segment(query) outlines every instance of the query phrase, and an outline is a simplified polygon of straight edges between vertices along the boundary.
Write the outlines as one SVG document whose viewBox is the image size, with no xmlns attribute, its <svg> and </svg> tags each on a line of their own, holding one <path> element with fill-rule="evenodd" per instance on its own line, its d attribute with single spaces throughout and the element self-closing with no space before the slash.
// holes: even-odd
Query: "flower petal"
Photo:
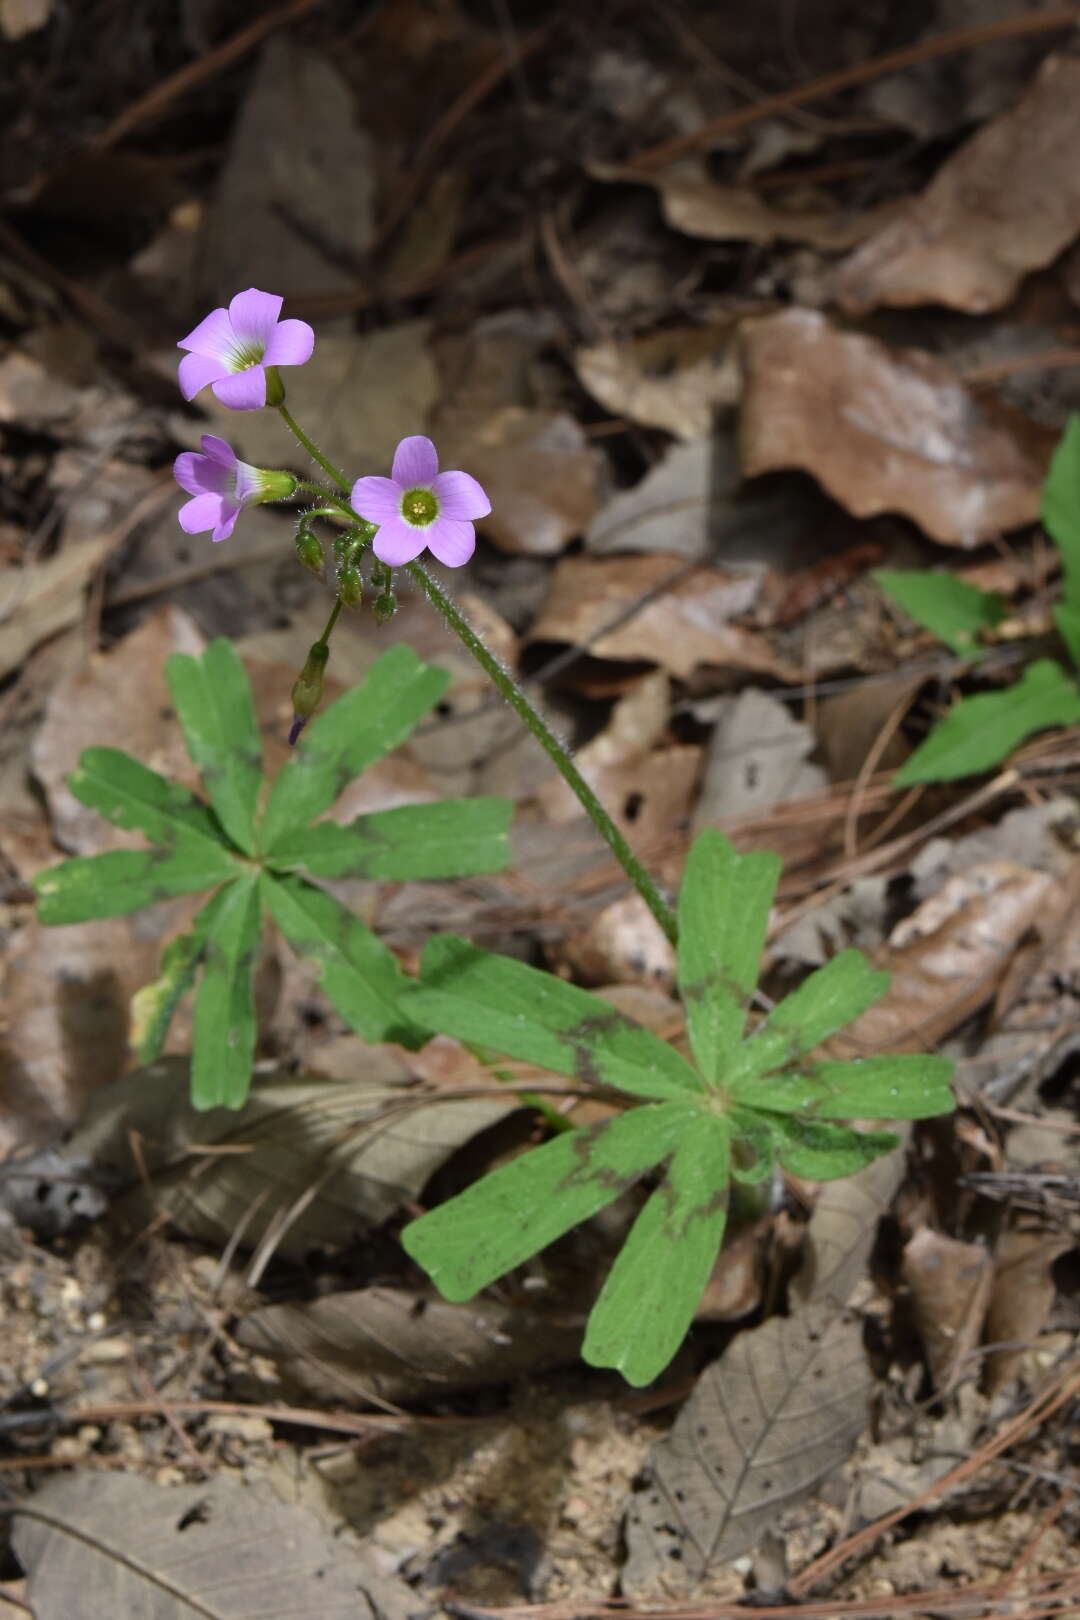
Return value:
<svg viewBox="0 0 1080 1620">
<path fill-rule="evenodd" d="M 438 456 L 434 443 L 422 434 L 404 438 L 399 442 L 393 458 L 392 477 L 404 490 L 414 486 L 431 484 L 438 472 Z"/>
<path fill-rule="evenodd" d="M 425 547 L 430 529 L 413 529 L 401 519 L 395 517 L 381 524 L 372 542 L 373 552 L 380 560 L 393 566 L 398 566 L 413 560 Z"/>
<path fill-rule="evenodd" d="M 228 310 L 222 306 L 214 310 L 177 345 L 201 356 L 218 360 L 227 367 L 229 358 L 235 346 L 235 337 Z"/>
<path fill-rule="evenodd" d="M 190 401 L 208 384 L 216 382 L 229 374 L 229 367 L 219 359 L 201 355 L 188 354 L 179 362 L 178 375 L 179 385 L 184 398 Z"/>
<path fill-rule="evenodd" d="M 185 503 L 181 508 L 178 515 L 180 525 L 186 532 L 196 534 L 215 529 L 222 522 L 227 503 L 224 495 L 204 493 Z"/>
<path fill-rule="evenodd" d="M 174 461 L 173 474 L 176 481 L 183 490 L 192 495 L 212 494 L 219 495 L 224 493 L 231 478 L 231 471 L 202 454 L 194 452 L 183 452 Z"/>
<path fill-rule="evenodd" d="M 250 288 L 235 295 L 230 302 L 228 311 L 236 343 L 244 348 L 255 347 L 261 352 L 265 350 L 273 334 L 284 301 L 282 297 Z"/>
<path fill-rule="evenodd" d="M 440 473 L 431 485 L 439 503 L 440 516 L 453 520 L 472 520 L 488 515 L 492 508 L 486 493 L 478 481 L 464 471 L 447 471 Z"/>
<path fill-rule="evenodd" d="M 260 409 L 266 404 L 266 377 L 264 368 L 259 364 L 216 381 L 213 385 L 213 392 L 222 403 L 233 409 Z"/>
<path fill-rule="evenodd" d="M 370 522 L 381 524 L 400 519 L 402 489 L 394 479 L 371 475 L 358 479 L 353 486 L 350 499 L 353 507 L 359 514 Z"/>
<path fill-rule="evenodd" d="M 219 542 L 229 537 L 232 533 L 241 507 L 230 502 L 223 502 L 220 520 L 214 529 L 212 536 L 213 542 Z"/>
<path fill-rule="evenodd" d="M 239 505 L 243 506 L 259 499 L 266 491 L 267 479 L 262 469 L 239 460 L 236 464 L 234 494 Z"/>
<path fill-rule="evenodd" d="M 472 522 L 457 521 L 441 516 L 421 532 L 428 547 L 434 556 L 447 567 L 461 566 L 471 558 L 475 549 L 475 531 Z"/>
<path fill-rule="evenodd" d="M 237 466 L 238 460 L 236 453 L 228 442 L 215 435 L 209 434 L 203 434 L 201 440 L 202 449 L 205 455 L 222 466 L 230 469 Z"/>
<path fill-rule="evenodd" d="M 305 363 L 311 356 L 315 340 L 314 330 L 308 323 L 297 319 L 287 319 L 279 323 L 269 337 L 264 353 L 264 363 L 270 365 L 297 365 Z"/>
</svg>

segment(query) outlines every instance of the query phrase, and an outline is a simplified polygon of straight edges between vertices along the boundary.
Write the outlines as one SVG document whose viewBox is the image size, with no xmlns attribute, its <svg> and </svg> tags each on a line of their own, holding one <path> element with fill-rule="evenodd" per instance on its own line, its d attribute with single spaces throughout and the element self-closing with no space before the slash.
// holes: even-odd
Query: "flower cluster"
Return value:
<svg viewBox="0 0 1080 1620">
<path fill-rule="evenodd" d="M 411 562 L 427 549 L 447 567 L 466 564 L 475 549 L 475 521 L 491 512 L 490 502 L 479 481 L 463 471 L 440 471 L 436 446 L 422 434 L 403 438 L 395 450 L 390 477 L 368 476 L 357 479 L 351 490 L 351 515 L 378 527 L 371 544 L 375 557 L 393 568 Z M 207 385 L 224 405 L 239 411 L 284 404 L 284 391 L 276 368 L 306 363 L 314 350 L 314 331 L 305 321 L 280 318 L 283 298 L 251 287 L 205 317 L 177 346 L 187 351 L 179 366 L 180 389 L 189 402 Z M 299 481 L 288 473 L 256 468 L 241 460 L 225 440 L 204 434 L 201 452 L 185 452 L 176 458 L 173 476 L 192 499 L 182 507 L 178 519 L 187 533 L 211 532 L 214 542 L 228 538 L 243 507 L 263 501 L 285 499 L 296 490 Z"/>
</svg>

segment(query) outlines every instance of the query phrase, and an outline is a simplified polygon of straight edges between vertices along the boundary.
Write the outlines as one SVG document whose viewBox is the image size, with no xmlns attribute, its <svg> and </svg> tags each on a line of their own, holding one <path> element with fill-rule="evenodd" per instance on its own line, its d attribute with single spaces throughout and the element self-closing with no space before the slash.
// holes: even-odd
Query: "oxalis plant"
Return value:
<svg viewBox="0 0 1080 1620">
<path fill-rule="evenodd" d="M 896 786 L 956 779 L 993 768 L 1031 734 L 1050 727 L 1080 723 L 1080 691 L 1075 670 L 1080 669 L 1080 416 L 1072 416 L 1054 454 L 1042 494 L 1042 523 L 1060 553 L 1064 590 L 1053 618 L 1074 669 L 1068 669 L 1055 659 L 1043 656 L 1029 663 L 1018 680 L 1009 687 L 960 698 L 917 747 L 894 778 Z M 977 661 L 986 650 L 978 636 L 1000 622 L 1006 609 L 999 593 L 984 591 L 947 572 L 932 570 L 877 570 L 874 577 L 884 592 L 915 620 L 963 657 Z"/>
<path fill-rule="evenodd" d="M 878 1055 L 845 1062 L 814 1052 L 886 992 L 888 980 L 853 949 L 842 952 L 770 1011 L 751 1021 L 759 959 L 781 862 L 772 852 L 738 853 L 718 831 L 701 832 L 689 852 L 676 911 L 638 859 L 554 733 L 420 560 L 425 549 L 450 568 L 467 562 L 475 545 L 474 523 L 491 509 L 481 485 L 465 471 L 440 471 L 435 445 L 419 434 L 399 443 L 390 475 L 345 479 L 288 412 L 279 368 L 308 360 L 315 338 L 306 322 L 281 319 L 281 298 L 250 288 L 210 314 L 181 343 L 180 385 L 189 400 L 207 386 L 232 410 L 274 408 L 325 479 L 250 466 L 216 435 L 176 459 L 175 476 L 190 498 L 179 514 L 185 530 L 227 540 L 247 505 L 302 496 L 295 545 L 302 564 L 333 579 L 334 603 L 293 689 L 292 758 L 264 792 L 257 727 L 244 671 L 229 642 L 215 641 L 201 658 L 174 656 L 167 670 L 177 710 L 206 791 L 205 800 L 113 749 L 88 749 L 70 783 L 75 794 L 120 826 L 143 830 L 155 847 L 63 862 L 38 876 L 41 918 L 56 924 L 133 910 L 173 894 L 216 888 L 191 930 L 167 949 L 160 979 L 136 999 L 138 1053 L 145 1062 L 160 1050 L 172 1011 L 197 977 L 192 1094 L 197 1107 L 239 1106 L 248 1088 L 255 1037 L 253 978 L 263 906 L 298 950 L 320 964 L 323 987 L 343 1017 L 365 1037 L 416 1046 L 435 1032 L 454 1035 L 483 1057 L 509 1056 L 566 1076 L 611 1107 L 608 1118 L 581 1128 L 550 1118 L 555 1135 L 406 1226 L 402 1243 L 449 1300 L 465 1300 L 640 1183 L 646 1195 L 589 1318 L 583 1356 L 642 1385 L 662 1372 L 686 1333 L 722 1242 L 732 1181 L 761 1181 L 779 1167 L 816 1180 L 847 1176 L 898 1144 L 895 1134 L 842 1121 L 926 1118 L 952 1109 L 948 1060 L 932 1055 Z M 393 616 L 398 569 L 419 587 L 551 757 L 673 946 L 691 1057 L 593 995 L 550 974 L 447 935 L 430 941 L 414 980 L 366 926 L 319 885 L 325 878 L 451 876 L 497 870 L 506 862 L 507 801 L 478 799 L 382 811 L 343 825 L 323 818 L 350 777 L 403 739 L 448 681 L 401 644 L 384 653 L 364 681 L 317 716 L 334 628 L 343 609 L 369 604 L 378 623 Z"/>
</svg>

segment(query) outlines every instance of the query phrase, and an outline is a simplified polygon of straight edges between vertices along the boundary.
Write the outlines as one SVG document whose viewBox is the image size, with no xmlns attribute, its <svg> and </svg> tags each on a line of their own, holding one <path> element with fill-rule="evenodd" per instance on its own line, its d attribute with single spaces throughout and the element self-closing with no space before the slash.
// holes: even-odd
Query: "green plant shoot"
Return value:
<svg viewBox="0 0 1080 1620">
<path fill-rule="evenodd" d="M 586 990 L 451 936 L 433 938 L 424 953 L 420 986 L 404 995 L 402 1007 L 417 1024 L 604 1089 L 625 1106 L 608 1121 L 571 1130 L 503 1166 L 404 1228 L 403 1243 L 448 1300 L 464 1301 L 644 1180 L 653 1184 L 590 1314 L 583 1354 L 593 1365 L 616 1367 L 631 1384 L 647 1384 L 666 1367 L 686 1334 L 722 1243 L 731 1179 L 760 1180 L 778 1164 L 795 1174 L 819 1180 L 847 1176 L 898 1144 L 895 1134 L 837 1123 L 851 1118 L 916 1119 L 952 1111 L 949 1060 L 933 1055 L 889 1055 L 845 1062 L 814 1056 L 814 1049 L 882 996 L 889 980 L 855 950 L 846 950 L 806 980 L 748 1033 L 747 1020 L 780 862 L 771 852 L 739 854 L 719 831 L 700 833 L 688 857 L 679 902 L 678 979 L 693 1060 Z"/>
<path fill-rule="evenodd" d="M 401 742 L 444 692 L 450 676 L 422 662 L 406 644 L 394 645 L 375 662 L 364 681 L 325 709 L 265 794 L 261 745 L 248 677 L 230 641 L 213 641 L 202 656 L 173 655 L 166 671 L 189 751 L 202 774 L 206 801 L 117 749 L 86 749 L 68 783 L 76 797 L 119 827 L 142 831 L 153 847 L 66 860 L 36 876 L 40 921 L 58 925 L 131 912 L 183 893 L 215 890 L 186 933 L 166 947 L 159 979 L 135 997 L 136 1050 L 144 1065 L 159 1056 L 176 1006 L 197 979 L 191 1095 L 196 1108 L 239 1107 L 248 1093 L 256 1035 L 254 976 L 265 908 L 298 953 L 317 962 L 324 991 L 344 1018 L 368 1039 L 417 1045 L 426 1035 L 400 1008 L 401 991 L 409 983 L 392 953 L 367 926 L 313 879 L 394 879 L 455 877 L 501 870 L 507 863 L 510 801 L 491 797 L 404 806 L 357 817 L 347 824 L 322 819 L 347 783 Z"/>
</svg>

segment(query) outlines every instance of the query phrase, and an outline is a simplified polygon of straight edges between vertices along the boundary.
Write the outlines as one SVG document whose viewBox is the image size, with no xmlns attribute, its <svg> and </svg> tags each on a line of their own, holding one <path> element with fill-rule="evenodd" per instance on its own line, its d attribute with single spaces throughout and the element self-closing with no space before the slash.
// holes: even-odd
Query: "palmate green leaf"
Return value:
<svg viewBox="0 0 1080 1620">
<path fill-rule="evenodd" d="M 240 1107 L 249 1091 L 256 1032 L 254 977 L 260 937 L 259 877 L 251 872 L 213 897 L 202 915 L 202 971 L 195 1004 L 190 1100 L 197 1110 Z"/>
<path fill-rule="evenodd" d="M 365 679 L 319 714 L 301 736 L 299 744 L 274 781 L 259 833 L 264 849 L 274 849 L 286 834 L 324 814 L 348 782 L 375 760 L 404 742 L 418 721 L 443 693 L 451 678 L 446 671 L 425 664 L 407 644 L 395 644 L 373 664 Z"/>
<path fill-rule="evenodd" d="M 92 747 L 82 751 L 77 768 L 68 778 L 68 786 L 75 797 L 116 825 L 126 829 L 138 828 L 153 842 L 167 844 L 184 833 L 220 844 L 226 841 L 224 831 L 209 807 L 192 792 L 149 768 L 121 750 L 105 747 Z"/>
<path fill-rule="evenodd" d="M 423 952 L 420 988 L 406 994 L 401 1006 L 428 1031 L 454 1035 L 463 1040 L 596 1085 L 608 1085 L 638 1096 L 676 1099 L 701 1094 L 701 1081 L 690 1065 L 667 1043 L 591 993 L 509 958 L 488 953 L 452 935 L 434 937 Z"/>
<path fill-rule="evenodd" d="M 73 923 L 129 913 L 181 894 L 211 888 L 238 876 L 244 869 L 222 846 L 205 839 L 186 836 L 170 847 L 106 852 L 98 856 L 72 858 L 35 875 L 33 882 L 39 899 L 38 914 L 41 923 L 51 925 Z"/>
<path fill-rule="evenodd" d="M 962 655 L 980 651 L 977 640 L 979 631 L 999 623 L 1006 609 L 1000 593 L 983 591 L 945 570 L 900 570 L 878 569 L 871 575 L 883 591 L 917 622 Z"/>
<path fill-rule="evenodd" d="M 193 985 L 199 964 L 203 942 L 193 930 L 172 940 L 162 954 L 159 978 L 141 987 L 131 999 L 131 1044 L 140 1064 L 146 1067 L 161 1055 L 173 1016 L 180 1001 Z M 204 906 L 197 920 L 204 918 L 209 908 Z"/>
<path fill-rule="evenodd" d="M 1041 658 L 1028 666 L 1019 681 L 1007 690 L 963 698 L 953 706 L 893 778 L 895 786 L 904 786 L 923 781 L 946 781 L 981 772 L 1002 761 L 1026 736 L 1048 727 L 1070 725 L 1080 721 L 1080 692 L 1075 679 L 1053 660 Z"/>
<path fill-rule="evenodd" d="M 610 1120 L 563 1134 L 488 1174 L 460 1194 L 404 1228 L 401 1238 L 407 1253 L 422 1266 L 446 1299 L 462 1302 L 606 1206 L 663 1159 L 700 1116 L 696 1108 L 666 1103 L 634 1108 Z"/>
<path fill-rule="evenodd" d="M 763 850 L 741 856 L 719 831 L 709 828 L 698 834 L 689 852 L 679 896 L 678 981 L 695 1058 L 707 1084 L 718 1084 L 741 1041 L 749 999 L 755 987 L 771 903 L 781 867 L 779 856 Z"/>
<path fill-rule="evenodd" d="M 810 975 L 801 985 L 778 1004 L 742 1048 L 731 1073 L 730 1086 L 734 1095 L 753 1101 L 754 1086 L 760 1073 L 780 1067 L 803 1055 L 855 1019 L 887 991 L 890 975 L 873 969 L 861 951 L 853 948 L 844 950 Z"/>
<path fill-rule="evenodd" d="M 262 894 L 268 909 L 296 952 L 317 964 L 322 989 L 347 1022 L 370 1042 L 396 1041 L 413 1048 L 426 1037 L 408 1017 L 400 995 L 409 983 L 391 952 L 360 919 L 332 896 L 295 876 L 262 875 Z"/>
<path fill-rule="evenodd" d="M 255 853 L 255 816 L 262 777 L 261 743 L 247 673 L 231 641 L 221 638 L 211 642 L 201 657 L 174 653 L 167 661 L 166 674 L 192 759 L 199 766 L 208 796 L 223 827 L 237 846 L 248 855 Z"/>
<path fill-rule="evenodd" d="M 819 1181 L 837 1179 L 855 1174 L 867 1164 L 898 1146 L 900 1139 L 895 1133 L 874 1131 L 861 1132 L 844 1125 L 792 1115 L 759 1114 L 748 1120 L 741 1111 L 732 1119 L 735 1130 L 749 1129 L 753 1123 L 764 1125 L 771 1137 L 773 1150 L 781 1165 L 792 1174 Z"/>
<path fill-rule="evenodd" d="M 283 833 L 266 856 L 267 865 L 278 872 L 306 872 L 314 877 L 388 879 L 454 878 L 503 870 L 509 859 L 508 829 L 513 810 L 512 801 L 503 798 L 483 797 L 407 805 L 360 816 L 344 826 L 331 820 Z"/>
<path fill-rule="evenodd" d="M 954 1068 L 950 1059 L 933 1054 L 887 1054 L 852 1060 L 823 1060 L 807 1066 L 804 1075 L 819 1095 L 812 1109 L 817 1117 L 828 1119 L 874 1118 L 891 1119 L 920 1119 L 953 1112 L 956 1103 L 949 1083 Z"/>
<path fill-rule="evenodd" d="M 665 1178 L 642 1209 L 614 1263 L 590 1316 L 582 1353 L 589 1364 L 614 1368 L 631 1384 L 639 1387 L 654 1380 L 674 1357 L 692 1321 L 718 1253 L 726 1224 L 731 1147 L 729 1121 L 700 1111 L 684 1131 L 666 1169 Z"/>
</svg>

